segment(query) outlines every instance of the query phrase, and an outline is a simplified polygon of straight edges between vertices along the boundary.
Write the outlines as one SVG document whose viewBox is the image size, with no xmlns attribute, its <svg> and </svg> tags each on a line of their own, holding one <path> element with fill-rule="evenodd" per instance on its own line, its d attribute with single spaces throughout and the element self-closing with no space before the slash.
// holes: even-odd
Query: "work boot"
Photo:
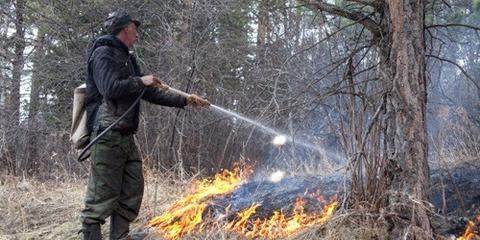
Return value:
<svg viewBox="0 0 480 240">
<path fill-rule="evenodd" d="M 88 224 L 84 223 L 82 225 L 82 230 L 79 230 L 82 232 L 83 238 L 81 239 L 86 240 L 102 240 L 101 229 L 101 227 L 99 223 Z"/>
<path fill-rule="evenodd" d="M 116 212 L 114 211 L 111 216 L 110 219 L 110 240 L 128 239 L 129 229 L 129 221 L 122 216 Z"/>
</svg>

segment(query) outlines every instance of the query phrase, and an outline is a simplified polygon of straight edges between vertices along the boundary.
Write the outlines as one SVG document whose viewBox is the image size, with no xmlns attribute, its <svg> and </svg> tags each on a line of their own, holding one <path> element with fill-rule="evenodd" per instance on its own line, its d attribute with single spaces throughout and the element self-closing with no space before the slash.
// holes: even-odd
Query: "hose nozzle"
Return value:
<svg viewBox="0 0 480 240">
<path fill-rule="evenodd" d="M 169 92 L 170 92 L 181 95 L 185 97 L 189 97 L 191 95 L 187 93 L 180 90 L 176 89 L 164 84 L 163 84 L 158 87 L 158 88 L 162 90 L 162 91 Z"/>
<path fill-rule="evenodd" d="M 190 105 L 197 107 L 206 107 L 210 106 L 210 102 L 209 101 L 198 96 L 194 94 L 189 94 L 180 90 L 170 87 L 167 85 L 162 84 L 162 85 L 157 88 L 161 88 L 160 89 L 166 92 L 171 92 L 185 97 L 186 99 L 187 97 L 187 104 Z"/>
</svg>

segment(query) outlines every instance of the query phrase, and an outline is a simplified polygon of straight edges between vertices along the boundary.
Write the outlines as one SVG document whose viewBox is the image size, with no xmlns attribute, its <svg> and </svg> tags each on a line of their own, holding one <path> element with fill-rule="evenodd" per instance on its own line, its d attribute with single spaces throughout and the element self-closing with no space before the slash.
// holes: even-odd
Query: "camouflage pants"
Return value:
<svg viewBox="0 0 480 240">
<path fill-rule="evenodd" d="M 106 218 L 110 216 L 114 211 L 121 215 L 129 221 L 133 221 L 138 215 L 143 195 L 144 184 L 142 167 L 142 163 L 135 145 L 133 135 L 122 135 L 118 132 L 110 131 L 103 135 L 91 149 L 90 165 L 90 173 L 86 192 L 85 203 L 85 207 L 81 213 L 81 221 L 85 223 L 104 223 Z"/>
</svg>

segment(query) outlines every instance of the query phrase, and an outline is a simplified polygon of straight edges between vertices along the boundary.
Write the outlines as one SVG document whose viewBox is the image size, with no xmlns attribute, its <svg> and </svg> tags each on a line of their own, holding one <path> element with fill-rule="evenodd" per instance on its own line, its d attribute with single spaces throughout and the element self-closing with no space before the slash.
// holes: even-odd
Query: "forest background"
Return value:
<svg viewBox="0 0 480 240">
<path fill-rule="evenodd" d="M 272 136 L 249 124 L 211 110 L 180 110 L 142 104 L 141 126 L 136 138 L 146 168 L 175 174 L 182 180 L 196 174 L 211 174 L 240 161 L 255 165 L 260 169 L 283 168 L 299 174 L 342 174 L 352 176 L 352 195 L 359 201 L 379 202 L 377 209 L 386 200 L 373 188 L 383 181 L 385 189 L 391 189 L 389 181 L 375 179 L 393 172 L 388 160 L 397 161 L 403 154 L 388 157 L 392 149 L 409 156 L 408 150 L 398 148 L 398 140 L 404 128 L 400 112 L 405 108 L 424 113 L 425 122 L 410 129 L 425 129 L 416 133 L 426 144 L 419 148 L 432 169 L 448 168 L 460 163 L 478 163 L 480 148 L 480 46 L 479 42 L 480 0 L 446 0 L 416 1 L 423 35 L 422 53 L 405 64 L 405 72 L 416 71 L 426 74 L 418 78 L 425 83 L 425 96 L 418 102 L 399 103 L 395 90 L 404 84 L 395 85 L 395 69 L 389 62 L 398 47 L 389 32 L 397 19 L 391 1 L 345 0 L 326 1 L 262 0 L 223 1 L 206 0 L 162 1 L 83 1 L 1 0 L 0 7 L 0 160 L 2 175 L 47 180 L 75 177 L 84 178 L 88 173 L 88 165 L 76 162 L 77 152 L 72 148 L 69 138 L 74 88 L 86 81 L 86 51 L 94 39 L 102 34 L 102 23 L 109 12 L 122 8 L 141 21 L 140 40 L 134 49 L 144 73 L 154 73 L 170 86 L 205 97 L 213 103 L 254 119 L 271 127 L 320 147 L 324 152 L 290 144 L 279 150 L 271 145 Z M 410 89 L 414 96 L 419 93 Z"/>
</svg>

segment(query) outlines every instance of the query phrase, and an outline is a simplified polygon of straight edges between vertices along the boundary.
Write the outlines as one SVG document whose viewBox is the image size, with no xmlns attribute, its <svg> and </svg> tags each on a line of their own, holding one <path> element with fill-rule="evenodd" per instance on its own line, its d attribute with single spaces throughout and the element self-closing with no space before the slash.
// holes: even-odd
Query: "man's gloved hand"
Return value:
<svg viewBox="0 0 480 240">
<path fill-rule="evenodd" d="M 187 104 L 196 107 L 206 107 L 210 106 L 210 102 L 209 101 L 198 96 L 194 94 L 192 94 L 187 97 Z"/>
<path fill-rule="evenodd" d="M 156 76 L 152 75 L 146 75 L 141 77 L 142 83 L 147 87 L 161 87 L 162 85 L 162 83 Z"/>
</svg>

